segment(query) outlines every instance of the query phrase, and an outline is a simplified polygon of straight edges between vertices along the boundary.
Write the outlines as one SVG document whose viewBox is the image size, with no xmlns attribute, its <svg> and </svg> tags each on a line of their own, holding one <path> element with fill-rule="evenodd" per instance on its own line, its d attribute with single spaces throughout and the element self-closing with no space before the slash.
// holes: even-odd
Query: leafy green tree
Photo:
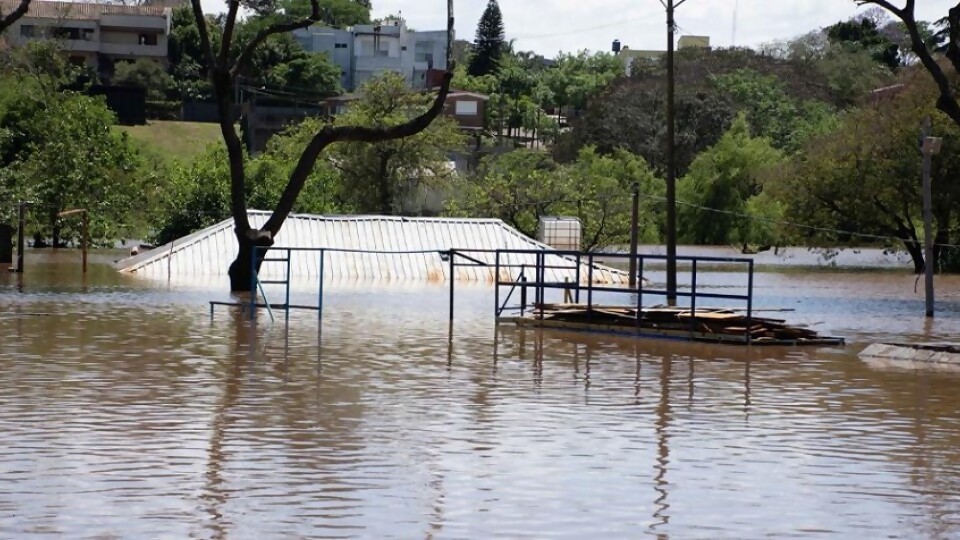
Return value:
<svg viewBox="0 0 960 540">
<path fill-rule="evenodd" d="M 230 172 L 225 147 L 221 144 L 211 144 L 204 153 L 189 163 L 176 165 L 169 171 L 170 183 L 168 196 L 164 201 L 155 228 L 154 240 L 158 243 L 166 243 L 221 221 L 230 217 Z M 288 177 L 295 166 L 300 149 L 307 143 L 311 134 L 321 127 L 318 119 L 309 119 L 271 138 L 265 151 L 249 164 L 245 195 L 252 208 L 269 208 L 281 194 Z M 333 213 L 342 211 L 335 200 L 339 184 L 339 175 L 328 162 L 321 162 L 312 171 L 307 184 L 293 211 L 304 213 Z"/>
<path fill-rule="evenodd" d="M 319 22 L 327 26 L 338 28 L 344 28 L 360 24 L 368 24 L 372 21 L 370 17 L 371 3 L 366 0 L 321 0 L 319 4 L 321 17 Z M 307 18 L 311 13 L 311 3 L 307 0 L 281 0 L 280 4 L 285 15 L 301 18 Z"/>
<path fill-rule="evenodd" d="M 911 254 L 916 272 L 922 271 L 924 264 L 921 236 L 921 157 L 917 147 L 921 121 L 928 115 L 933 119 L 934 135 L 943 136 L 944 147 L 942 153 L 934 158 L 932 172 L 936 247 L 934 256 L 938 261 L 942 254 L 939 245 L 956 243 L 957 212 L 960 201 L 960 185 L 954 181 L 955 172 L 960 164 L 960 128 L 932 107 L 938 91 L 933 83 L 914 70 L 904 81 L 904 89 L 875 106 L 849 113 L 836 132 L 811 139 L 793 159 L 790 169 L 768 181 L 766 187 L 775 198 L 783 204 L 789 221 L 817 226 L 821 229 L 798 229 L 791 231 L 795 237 L 807 242 L 821 242 L 835 244 L 861 244 L 876 241 L 868 235 L 895 239 Z M 893 245 L 892 241 L 876 240 L 885 245 Z M 869 236 L 852 235 L 841 231 L 849 231 Z"/>
<path fill-rule="evenodd" d="M 950 8 L 946 18 L 937 23 L 942 30 L 932 36 L 925 35 L 923 22 L 916 19 L 916 1 L 908 0 L 901 8 L 888 0 L 854 0 L 861 5 L 874 5 L 887 11 L 904 25 L 910 38 L 910 47 L 922 66 L 936 83 L 939 94 L 936 101 L 937 108 L 942 111 L 955 123 L 960 127 L 960 102 L 957 97 L 955 79 L 960 73 L 960 41 L 955 37 L 960 35 L 960 9 L 956 7 Z M 941 63 L 934 53 L 937 48 L 928 46 L 932 42 L 946 43 L 945 47 L 940 47 L 946 61 Z"/>
<path fill-rule="evenodd" d="M 666 113 L 665 94 L 659 86 L 631 80 L 624 80 L 615 84 L 603 94 L 591 100 L 588 106 L 571 125 L 571 130 L 563 135 L 553 151 L 559 161 L 574 161 L 581 148 L 593 145 L 600 153 L 607 154 L 623 149 L 640 156 L 656 170 L 664 172 L 666 165 L 665 149 L 666 139 L 665 123 Z M 679 86 L 675 100 L 677 115 L 676 159 L 679 175 L 684 173 L 697 154 L 716 143 L 727 130 L 735 115 L 735 110 L 726 98 L 715 92 L 703 92 Z"/>
<path fill-rule="evenodd" d="M 886 66 L 892 70 L 900 67 L 902 61 L 900 53 L 900 46 L 881 33 L 877 23 L 872 19 L 864 17 L 859 19 L 854 18 L 848 21 L 842 21 L 826 28 L 825 32 L 830 40 L 835 43 L 854 43 L 864 48 L 876 62 Z"/>
<path fill-rule="evenodd" d="M 775 73 L 791 88 L 806 86 L 808 94 L 801 94 L 792 90 L 788 92 L 793 96 L 824 101 L 839 108 L 847 108 L 863 103 L 872 90 L 892 84 L 894 78 L 889 68 L 875 59 L 870 51 L 856 43 L 830 40 L 825 32 L 818 30 L 802 36 L 791 41 L 763 51 L 790 66 L 790 75 L 786 77 L 780 73 Z"/>
<path fill-rule="evenodd" d="M 497 72 L 505 49 L 505 30 L 501 11 L 497 0 L 489 0 L 479 22 L 474 43 L 474 48 L 469 67 L 469 74 L 473 76 L 481 76 Z"/>
<path fill-rule="evenodd" d="M 766 138 L 751 137 L 749 126 L 744 115 L 739 115 L 729 130 L 715 145 L 698 155 L 691 165 L 687 175 L 682 178 L 678 187 L 679 199 L 686 203 L 678 207 L 678 219 L 681 241 L 697 244 L 717 245 L 738 244 L 746 251 L 749 243 L 776 244 L 775 235 L 758 235 L 756 211 L 773 210 L 767 217 L 773 217 L 780 212 L 768 205 L 749 204 L 762 193 L 761 173 L 781 162 L 782 154 L 771 146 Z"/>
<path fill-rule="evenodd" d="M 295 94 L 306 98 L 321 99 L 342 93 L 340 70 L 327 55 L 308 53 L 288 32 L 269 36 L 252 55 L 246 69 L 238 73 L 246 85 L 262 88 L 265 93 Z M 255 35 L 270 23 L 270 18 L 248 20 L 237 29 L 238 40 L 233 52 L 235 57 L 241 54 L 241 44 L 253 39 Z"/>
<path fill-rule="evenodd" d="M 442 112 L 450 89 L 451 73 L 445 73 L 432 105 L 427 111 L 405 123 L 389 127 L 377 128 L 345 125 L 325 126 L 314 134 L 303 149 L 269 218 L 259 229 L 253 229 L 248 216 L 246 192 L 248 157 L 244 153 L 243 144 L 234 124 L 232 105 L 239 77 L 248 70 L 258 50 L 268 39 L 316 24 L 321 18 L 319 0 L 311 0 L 311 11 L 307 17 L 301 18 L 281 13 L 271 13 L 272 18 L 251 35 L 244 36 L 237 33 L 241 4 L 237 2 L 229 3 L 227 12 L 224 16 L 222 38 L 218 47 L 206 28 L 204 11 L 200 0 L 191 0 L 192 11 L 200 33 L 202 54 L 208 61 L 210 78 L 217 107 L 221 132 L 226 149 L 230 168 L 230 205 L 238 247 L 237 256 L 231 264 L 228 273 L 232 291 L 249 291 L 254 276 L 250 274 L 259 270 L 267 251 L 256 248 L 270 248 L 292 210 L 322 152 L 331 144 L 349 141 L 370 143 L 404 138 L 415 135 L 427 128 Z M 448 35 L 452 34 L 453 0 L 447 0 Z"/>
<path fill-rule="evenodd" d="M 751 69 L 746 68 L 714 77 L 713 83 L 721 94 L 729 96 L 734 107 L 744 113 L 754 135 L 768 138 L 774 147 L 791 151 L 796 150 L 806 137 L 829 128 L 835 124 L 836 115 L 827 104 L 819 101 L 797 99 L 789 95 L 780 79 L 774 75 L 762 75 Z"/>
<path fill-rule="evenodd" d="M 85 208 L 89 211 L 91 239 L 99 241 L 125 236 L 142 223 L 140 211 L 145 200 L 152 199 L 159 187 L 157 176 L 147 171 L 126 135 L 110 129 L 115 121 L 114 115 L 101 100 L 69 92 L 56 95 L 43 94 L 40 88 L 26 79 L 18 79 L 18 95 L 5 99 L 0 112 L 0 151 L 5 165 L 0 182 L 8 200 L 30 200 L 37 203 L 34 213 L 40 237 L 52 237 L 55 245 L 61 245 L 64 239 L 77 236 L 77 228 L 62 225 L 56 214 L 70 208 Z M 0 216 L 0 221 L 9 221 L 13 216 Z"/>
<path fill-rule="evenodd" d="M 565 106 L 577 110 L 583 110 L 591 98 L 599 94 L 617 79 L 624 77 L 624 67 L 619 58 L 607 52 L 593 53 L 581 51 L 575 54 L 562 54 L 557 57 L 555 67 L 544 74 L 544 83 L 549 89 L 559 113 Z"/>
<path fill-rule="evenodd" d="M 172 10 L 171 27 L 168 42 L 169 71 L 174 80 L 177 91 L 182 99 L 209 99 L 212 95 L 212 87 L 207 76 L 210 65 L 202 49 L 200 32 L 190 6 L 182 6 Z M 219 44 L 222 37 L 222 20 L 212 16 L 206 16 L 204 29 L 212 43 Z"/>
<path fill-rule="evenodd" d="M 111 82 L 116 85 L 137 87 L 145 89 L 147 93 L 147 99 L 153 101 L 164 101 L 167 97 L 167 93 L 174 85 L 173 79 L 160 64 L 150 59 L 141 58 L 134 61 L 124 62 L 118 62 L 115 66 L 115 71 Z"/>
<path fill-rule="evenodd" d="M 437 118 L 427 129 L 414 136 L 398 140 L 366 144 L 347 142 L 339 143 L 332 148 L 331 161 L 343 176 L 343 187 L 340 197 L 345 205 L 361 213 L 377 213 L 389 215 L 403 213 L 403 201 L 423 184 L 430 189 L 444 192 L 455 174 L 448 166 L 450 152 L 462 149 L 466 142 L 455 121 L 447 117 Z M 360 98 L 349 106 L 348 110 L 337 118 L 337 123 L 376 128 L 399 125 L 422 113 L 430 106 L 431 97 L 409 90 L 401 74 L 387 73 L 360 87 Z"/>
<path fill-rule="evenodd" d="M 582 249 L 589 251 L 629 241 L 631 192 L 635 183 L 638 187 L 642 203 L 640 230 L 642 242 L 657 241 L 659 217 L 657 207 L 663 194 L 663 186 L 642 159 L 623 151 L 604 157 L 591 148 L 584 148 L 574 163 L 564 165 L 556 163 L 545 153 L 524 149 L 486 158 L 482 161 L 475 178 L 462 180 L 457 190 L 458 197 L 450 203 L 449 213 L 454 215 L 499 218 L 528 236 L 536 237 L 540 218 L 552 216 L 571 216 L 580 219 L 582 226 Z"/>
</svg>

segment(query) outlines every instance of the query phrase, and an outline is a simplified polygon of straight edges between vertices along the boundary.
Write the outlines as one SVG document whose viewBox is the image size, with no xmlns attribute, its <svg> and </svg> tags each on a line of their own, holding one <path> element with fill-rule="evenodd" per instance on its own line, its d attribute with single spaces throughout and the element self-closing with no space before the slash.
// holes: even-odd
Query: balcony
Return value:
<svg viewBox="0 0 960 540">
<path fill-rule="evenodd" d="M 372 72 L 387 71 L 400 71 L 402 66 L 400 57 L 363 56 L 355 57 L 355 69 L 358 71 L 368 71 Z"/>
<path fill-rule="evenodd" d="M 104 54 L 135 57 L 151 57 L 166 58 L 167 54 L 167 46 L 165 40 L 157 45 L 145 45 L 117 43 L 101 43 L 99 47 L 99 51 Z"/>
<path fill-rule="evenodd" d="M 65 50 L 73 52 L 96 52 L 100 51 L 100 44 L 96 41 L 92 40 L 70 39 L 63 39 L 58 41 Z"/>
<path fill-rule="evenodd" d="M 158 30 L 167 31 L 169 23 L 165 16 L 153 15 L 124 15 L 104 14 L 100 20 L 100 28 L 108 28 L 138 30 Z"/>
</svg>

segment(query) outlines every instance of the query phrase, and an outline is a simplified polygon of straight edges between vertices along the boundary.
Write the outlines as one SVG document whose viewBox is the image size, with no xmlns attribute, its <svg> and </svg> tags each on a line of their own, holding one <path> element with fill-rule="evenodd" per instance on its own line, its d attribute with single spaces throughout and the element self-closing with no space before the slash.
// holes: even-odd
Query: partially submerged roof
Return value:
<svg viewBox="0 0 960 540">
<path fill-rule="evenodd" d="M 399 280 L 444 281 L 450 278 L 449 264 L 439 253 L 455 248 L 485 265 L 457 267 L 455 280 L 493 282 L 496 255 L 490 251 L 500 249 L 550 251 L 549 247 L 526 236 L 497 219 L 415 218 L 377 216 L 346 216 L 290 215 L 275 240 L 275 247 L 326 248 L 324 263 L 324 279 L 355 280 Z M 237 252 L 233 223 L 230 219 L 145 253 L 117 263 L 119 270 L 154 279 L 166 279 L 175 277 L 225 275 Z M 581 264 L 579 277 L 574 259 L 551 255 L 546 263 L 548 275 L 544 277 L 549 281 L 585 281 L 589 273 L 586 264 Z M 295 279 L 319 277 L 319 252 L 294 252 L 291 263 L 291 276 Z M 519 265 L 535 266 L 536 254 L 501 254 L 501 264 L 515 265 L 508 274 L 505 269 L 501 277 L 519 276 Z M 625 283 L 626 272 L 596 265 L 592 273 L 597 283 Z M 265 278 L 282 278 L 286 271 L 284 263 L 265 262 L 260 275 Z M 270 212 L 249 211 L 251 226 L 260 227 L 267 221 Z M 349 253 L 338 250 L 422 253 Z"/>
</svg>

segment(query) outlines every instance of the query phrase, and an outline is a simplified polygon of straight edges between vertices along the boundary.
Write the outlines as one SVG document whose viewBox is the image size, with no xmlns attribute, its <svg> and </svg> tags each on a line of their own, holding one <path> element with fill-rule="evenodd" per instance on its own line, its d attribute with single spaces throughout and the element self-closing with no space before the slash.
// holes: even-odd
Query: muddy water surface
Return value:
<svg viewBox="0 0 960 540">
<path fill-rule="evenodd" d="M 321 338 L 315 313 L 294 312 L 288 325 L 263 318 L 253 325 L 224 309 L 209 318 L 207 300 L 228 298 L 221 283 L 145 283 L 96 263 L 85 280 L 69 254 L 34 257 L 25 279 L 0 275 L 0 538 L 40 536 L 116 538 L 418 538 L 632 538 L 648 535 L 666 538 L 848 537 L 954 538 L 960 535 L 960 374 L 869 365 L 855 356 L 867 342 L 890 339 L 927 340 L 960 336 L 960 280 L 940 280 L 940 318 L 925 324 L 912 276 L 894 273 L 765 273 L 757 277 L 757 307 L 795 309 L 782 316 L 851 340 L 845 349 L 745 349 L 493 328 L 491 289 L 467 286 L 458 290 L 455 325 L 448 327 L 445 287 L 342 285 L 330 287 Z M 716 288 L 736 288 L 736 276 L 713 275 Z"/>
</svg>

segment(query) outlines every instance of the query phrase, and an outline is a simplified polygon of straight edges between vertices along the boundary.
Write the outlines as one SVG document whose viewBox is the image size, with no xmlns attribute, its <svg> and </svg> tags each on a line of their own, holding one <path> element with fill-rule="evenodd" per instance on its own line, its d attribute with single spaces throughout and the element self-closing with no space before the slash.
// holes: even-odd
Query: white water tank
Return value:
<svg viewBox="0 0 960 540">
<path fill-rule="evenodd" d="M 543 243 L 558 250 L 565 251 L 580 251 L 581 241 L 581 224 L 578 218 L 570 217 L 542 217 L 539 222 L 538 233 L 538 240 Z"/>
</svg>

